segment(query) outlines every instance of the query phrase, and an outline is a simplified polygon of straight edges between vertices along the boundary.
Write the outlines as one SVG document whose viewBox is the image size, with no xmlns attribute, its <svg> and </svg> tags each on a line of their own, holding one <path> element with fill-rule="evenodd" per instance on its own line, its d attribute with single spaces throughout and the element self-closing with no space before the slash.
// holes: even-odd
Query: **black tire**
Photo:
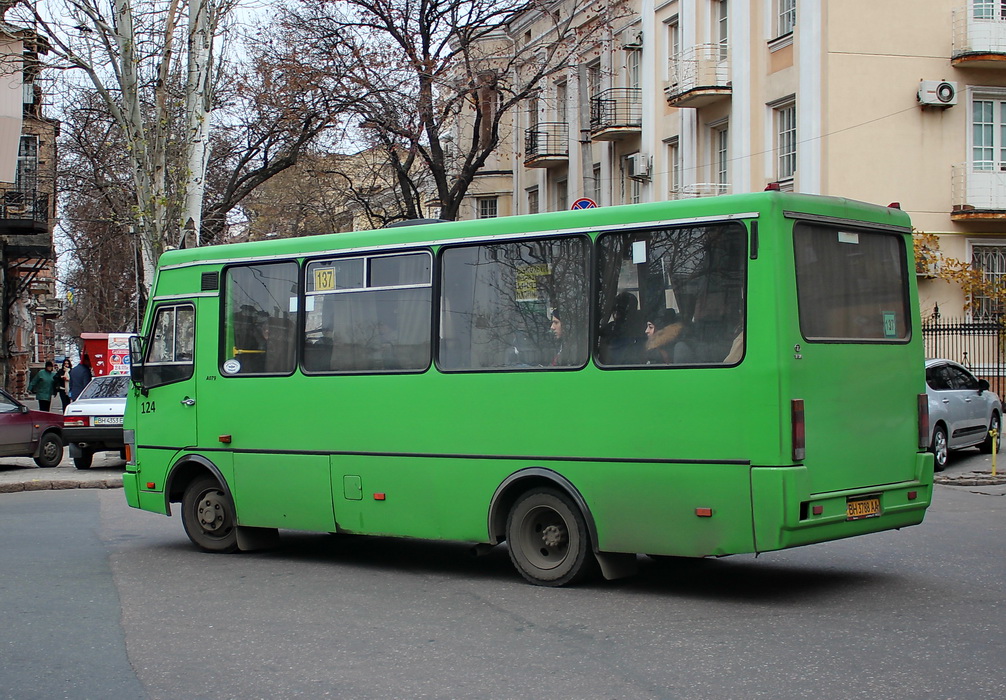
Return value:
<svg viewBox="0 0 1006 700">
<path fill-rule="evenodd" d="M 64 450 L 63 442 L 60 436 L 54 432 L 50 432 L 42 435 L 37 454 L 39 455 L 33 459 L 39 468 L 49 468 L 56 467 L 62 461 Z"/>
<path fill-rule="evenodd" d="M 193 481 L 184 492 L 182 503 L 182 520 L 185 531 L 191 541 L 202 550 L 215 553 L 232 553 L 237 551 L 236 519 L 233 501 L 214 477 L 202 476 Z"/>
<path fill-rule="evenodd" d="M 1000 451 L 1002 428 L 1000 414 L 993 412 L 990 422 L 988 432 L 984 441 L 979 447 L 981 452 L 988 454 L 993 453 L 993 444 L 997 453 Z M 994 440 L 991 434 L 994 430 L 996 433 L 996 437 Z"/>
<path fill-rule="evenodd" d="M 946 466 L 949 455 L 948 441 L 946 428 L 942 424 L 938 424 L 934 429 L 932 442 L 930 446 L 930 451 L 934 456 L 934 471 L 942 471 Z"/>
<path fill-rule="evenodd" d="M 94 453 L 92 450 L 83 450 L 81 457 L 73 457 L 74 466 L 78 469 L 82 470 L 89 469 L 92 465 Z"/>
<path fill-rule="evenodd" d="M 594 570 L 596 565 L 585 520 L 579 509 L 566 494 L 552 488 L 542 488 L 530 491 L 519 498 L 509 512 L 506 527 L 507 541 L 511 560 L 519 573 L 529 582 L 538 585 L 555 587 L 578 582 Z"/>
</svg>

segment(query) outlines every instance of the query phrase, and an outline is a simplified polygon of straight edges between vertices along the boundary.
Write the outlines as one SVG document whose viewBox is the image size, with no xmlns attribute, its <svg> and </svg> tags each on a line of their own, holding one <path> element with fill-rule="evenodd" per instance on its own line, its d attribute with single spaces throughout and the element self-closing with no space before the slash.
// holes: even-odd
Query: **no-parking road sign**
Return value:
<svg viewBox="0 0 1006 700">
<path fill-rule="evenodd" d="M 576 200 L 571 206 L 571 210 L 579 210 L 583 209 L 596 208 L 597 206 L 596 202 L 589 198 L 584 197 Z"/>
</svg>

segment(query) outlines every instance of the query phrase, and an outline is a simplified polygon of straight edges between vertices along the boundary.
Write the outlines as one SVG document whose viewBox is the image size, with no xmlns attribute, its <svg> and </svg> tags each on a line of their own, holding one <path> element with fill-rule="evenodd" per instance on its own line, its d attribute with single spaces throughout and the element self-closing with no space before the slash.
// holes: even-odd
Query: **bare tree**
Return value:
<svg viewBox="0 0 1006 700">
<path fill-rule="evenodd" d="M 571 16 L 536 0 L 299 0 L 282 18 L 288 40 L 280 43 L 287 51 L 276 53 L 278 60 L 297 62 L 324 75 L 319 80 L 345 104 L 357 145 L 383 150 L 403 203 L 400 218 L 419 218 L 428 215 L 425 203 L 431 195 L 438 203 L 441 218 L 456 219 L 462 202 L 474 178 L 500 144 L 501 130 L 521 102 L 540 89 L 548 77 L 573 65 L 603 25 L 593 8 L 582 8 Z M 538 13 L 551 29 L 532 43 L 510 36 L 510 23 L 528 13 Z M 603 0 L 597 5 L 610 15 L 610 8 L 619 3 Z M 455 140 L 450 155 L 445 147 L 447 134 Z"/>
<path fill-rule="evenodd" d="M 48 42 L 58 67 L 82 72 L 90 88 L 97 93 L 122 135 L 134 192 L 133 229 L 137 232 L 143 284 L 149 290 L 157 256 L 166 246 L 180 244 L 182 224 L 198 239 L 214 89 L 221 64 L 213 49 L 223 40 L 222 26 L 237 0 L 55 0 L 47 5 L 23 1 L 18 8 Z M 42 7 L 50 8 L 52 15 L 43 16 Z"/>
</svg>

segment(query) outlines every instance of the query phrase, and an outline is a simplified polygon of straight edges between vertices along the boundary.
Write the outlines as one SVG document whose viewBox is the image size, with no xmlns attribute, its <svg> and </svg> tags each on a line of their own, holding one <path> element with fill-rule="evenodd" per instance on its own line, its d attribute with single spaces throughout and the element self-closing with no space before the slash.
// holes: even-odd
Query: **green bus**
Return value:
<svg viewBox="0 0 1006 700">
<path fill-rule="evenodd" d="M 273 546 L 281 529 L 469 542 L 478 553 L 505 541 L 516 570 L 531 583 L 558 587 L 599 570 L 607 579 L 631 574 L 640 555 L 698 557 L 769 551 L 919 524 L 932 498 L 933 460 L 927 450 L 928 414 L 910 220 L 902 210 L 831 197 L 764 192 L 718 197 L 458 222 L 429 222 L 385 229 L 169 251 L 161 257 L 140 337 L 131 346 L 133 388 L 127 404 L 125 496 L 130 506 L 168 515 L 179 502 L 183 527 L 195 546 L 214 553 Z"/>
</svg>

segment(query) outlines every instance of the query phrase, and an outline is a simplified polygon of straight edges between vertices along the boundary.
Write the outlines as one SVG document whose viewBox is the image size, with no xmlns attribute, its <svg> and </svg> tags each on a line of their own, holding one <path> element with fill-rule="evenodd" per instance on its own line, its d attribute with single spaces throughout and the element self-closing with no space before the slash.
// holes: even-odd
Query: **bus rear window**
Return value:
<svg viewBox="0 0 1006 700">
<path fill-rule="evenodd" d="M 800 324 L 804 339 L 839 342 L 907 342 L 910 332 L 908 289 L 908 268 L 903 236 L 898 234 L 804 223 L 797 223 L 794 234 L 795 260 Z"/>
</svg>

